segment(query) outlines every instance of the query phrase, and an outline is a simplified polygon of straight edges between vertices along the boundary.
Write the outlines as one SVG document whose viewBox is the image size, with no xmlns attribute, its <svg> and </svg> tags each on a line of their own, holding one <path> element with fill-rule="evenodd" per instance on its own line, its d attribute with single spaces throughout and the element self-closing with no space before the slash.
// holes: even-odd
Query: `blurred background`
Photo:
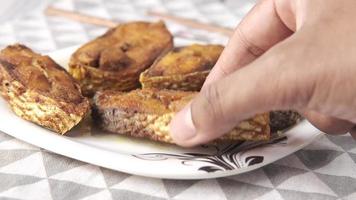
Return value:
<svg viewBox="0 0 356 200">
<path fill-rule="evenodd" d="M 63 48 L 84 43 L 90 39 L 103 33 L 107 28 L 94 25 L 80 23 L 63 17 L 45 15 L 44 11 L 48 6 L 82 13 L 122 22 L 136 20 L 159 20 L 155 17 L 147 16 L 147 11 L 152 10 L 173 15 L 197 20 L 206 23 L 223 27 L 234 28 L 241 19 L 255 3 L 255 0 L 13 0 L 9 1 L 2 1 L 0 9 L 0 48 L 12 43 L 17 42 L 23 43 L 37 51 L 44 53 Z M 220 34 L 199 30 L 195 30 L 172 22 L 167 22 L 168 28 L 176 35 L 184 37 L 205 42 L 226 43 L 227 37 Z"/>
</svg>

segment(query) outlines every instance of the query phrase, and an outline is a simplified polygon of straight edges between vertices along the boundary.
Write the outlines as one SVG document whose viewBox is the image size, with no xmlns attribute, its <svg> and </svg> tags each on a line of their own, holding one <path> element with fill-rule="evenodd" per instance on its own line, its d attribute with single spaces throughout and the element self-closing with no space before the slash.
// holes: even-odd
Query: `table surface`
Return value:
<svg viewBox="0 0 356 200">
<path fill-rule="evenodd" d="M 164 180 L 148 178 L 126 174 L 91 165 L 55 154 L 20 141 L 0 132 L 0 199 L 139 199 L 246 199 L 269 199 L 273 200 L 284 199 L 313 199 L 317 200 L 334 199 L 356 199 L 356 142 L 349 136 L 324 136 L 307 147 L 281 160 L 252 172 L 230 177 L 207 180 L 186 181 L 178 180 Z M 74 0 L 40 1 L 35 0 L 27 1 L 22 0 L 25 5 L 16 7 L 14 11 L 9 13 L 22 13 L 23 15 L 10 21 L 0 17 L 4 22 L 0 23 L 0 48 L 15 42 L 21 42 L 40 52 L 49 52 L 54 50 L 84 43 L 90 39 L 103 33 L 105 28 L 81 24 L 56 17 L 47 17 L 43 15 L 42 9 L 48 4 L 58 7 L 122 21 L 152 19 L 143 15 L 147 9 L 166 11 L 173 14 L 233 28 L 241 18 L 254 4 L 254 0 L 153 0 L 148 1 L 136 0 Z M 226 42 L 227 38 L 202 31 L 188 30 L 184 27 L 169 22 L 168 27 L 177 35 L 193 38 L 207 42 Z"/>
</svg>

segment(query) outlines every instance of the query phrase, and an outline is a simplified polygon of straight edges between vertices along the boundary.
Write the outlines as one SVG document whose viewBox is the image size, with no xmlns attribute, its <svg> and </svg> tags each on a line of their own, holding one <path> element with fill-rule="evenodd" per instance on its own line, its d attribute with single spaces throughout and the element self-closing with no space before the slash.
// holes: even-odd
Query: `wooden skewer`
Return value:
<svg viewBox="0 0 356 200">
<path fill-rule="evenodd" d="M 110 20 L 99 17 L 92 16 L 83 14 L 77 12 L 60 9 L 51 7 L 49 7 L 45 10 L 45 14 L 47 15 L 54 16 L 66 17 L 65 18 L 80 22 L 90 24 L 101 26 L 109 27 L 113 27 L 117 26 L 118 23 Z"/>
<path fill-rule="evenodd" d="M 148 11 L 146 15 L 157 17 L 164 20 L 169 20 L 178 24 L 184 25 L 193 28 L 207 31 L 212 32 L 216 32 L 224 35 L 230 37 L 233 33 L 233 29 L 225 28 L 209 24 L 199 22 L 195 20 L 188 19 L 175 16 L 171 15 L 152 11 Z M 92 16 L 72 11 L 65 10 L 51 7 L 48 7 L 45 11 L 45 15 L 56 16 L 65 17 L 65 18 L 84 23 L 108 27 L 113 27 L 117 26 L 118 22 L 117 22 L 99 17 Z"/>
<path fill-rule="evenodd" d="M 148 15 L 158 17 L 162 19 L 169 20 L 177 23 L 183 25 L 197 29 L 203 30 L 211 32 L 216 32 L 224 35 L 229 37 L 233 34 L 234 30 L 229 28 L 226 28 L 214 25 L 198 22 L 199 21 L 184 18 L 167 14 L 163 13 L 156 12 L 152 11 L 148 11 L 147 14 Z"/>
</svg>

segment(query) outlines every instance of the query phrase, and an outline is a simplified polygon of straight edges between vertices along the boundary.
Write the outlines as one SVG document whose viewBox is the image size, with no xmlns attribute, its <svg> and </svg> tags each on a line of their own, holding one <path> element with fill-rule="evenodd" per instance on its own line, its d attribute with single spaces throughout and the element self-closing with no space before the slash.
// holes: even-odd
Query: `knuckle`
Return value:
<svg viewBox="0 0 356 200">
<path fill-rule="evenodd" d="M 223 109 L 221 92 L 220 91 L 215 84 L 210 84 L 201 92 L 202 94 L 204 105 L 204 109 L 206 109 L 207 113 L 208 114 L 211 121 L 210 122 L 206 122 L 211 124 L 217 121 L 224 120 L 224 114 Z"/>
<path fill-rule="evenodd" d="M 272 69 L 265 70 L 267 71 L 266 76 L 270 76 L 271 86 L 270 91 L 275 91 L 277 92 L 275 96 L 273 96 L 275 104 L 275 106 L 284 109 L 294 109 L 298 110 L 304 108 L 308 103 L 315 89 L 315 82 L 312 76 L 310 69 L 306 69 L 305 64 L 301 58 L 299 52 L 293 47 L 294 43 L 286 43 L 274 49 L 272 55 L 267 57 L 265 64 Z M 279 73 L 277 75 L 272 73 Z"/>
<path fill-rule="evenodd" d="M 265 51 L 265 50 L 260 47 L 256 44 L 252 43 L 247 37 L 245 33 L 243 31 L 241 27 L 239 27 L 236 29 L 236 33 L 238 36 L 237 38 L 239 39 L 241 43 L 248 53 L 254 56 L 254 57 L 258 57 L 262 55 Z"/>
<path fill-rule="evenodd" d="M 215 68 L 220 72 L 217 73 L 222 73 L 220 74 L 224 77 L 228 75 L 230 73 L 231 69 L 228 69 L 226 66 L 228 65 L 221 65 L 218 67 Z"/>
<path fill-rule="evenodd" d="M 279 99 L 278 100 L 282 106 L 282 107 L 290 109 L 290 108 L 295 109 L 303 109 L 308 103 L 309 102 L 315 87 L 313 83 L 305 79 L 307 78 L 294 69 L 289 69 L 291 70 L 286 69 L 288 70 L 283 70 L 278 81 L 278 87 L 282 88 L 278 91 L 280 91 Z"/>
</svg>

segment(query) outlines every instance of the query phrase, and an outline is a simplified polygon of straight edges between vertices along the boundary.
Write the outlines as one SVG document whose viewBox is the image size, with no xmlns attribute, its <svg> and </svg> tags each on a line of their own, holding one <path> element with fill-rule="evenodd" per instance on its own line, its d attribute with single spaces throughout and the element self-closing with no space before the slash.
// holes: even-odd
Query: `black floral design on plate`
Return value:
<svg viewBox="0 0 356 200">
<path fill-rule="evenodd" d="M 243 154 L 254 148 L 263 146 L 264 145 L 280 143 L 287 140 L 287 137 L 283 135 L 274 135 L 270 141 L 256 142 L 242 142 L 230 144 L 218 145 L 202 145 L 201 147 L 206 149 L 210 148 L 214 148 L 214 153 L 188 153 L 175 154 L 163 153 L 155 153 L 137 154 L 132 156 L 141 159 L 153 161 L 160 161 L 170 159 L 176 159 L 181 160 L 182 165 L 193 166 L 191 165 L 197 166 L 198 171 L 204 171 L 209 173 L 219 171 L 226 171 L 240 168 L 246 166 L 250 166 L 264 162 L 264 157 L 256 155 L 248 156 L 242 160 L 241 158 Z"/>
</svg>

